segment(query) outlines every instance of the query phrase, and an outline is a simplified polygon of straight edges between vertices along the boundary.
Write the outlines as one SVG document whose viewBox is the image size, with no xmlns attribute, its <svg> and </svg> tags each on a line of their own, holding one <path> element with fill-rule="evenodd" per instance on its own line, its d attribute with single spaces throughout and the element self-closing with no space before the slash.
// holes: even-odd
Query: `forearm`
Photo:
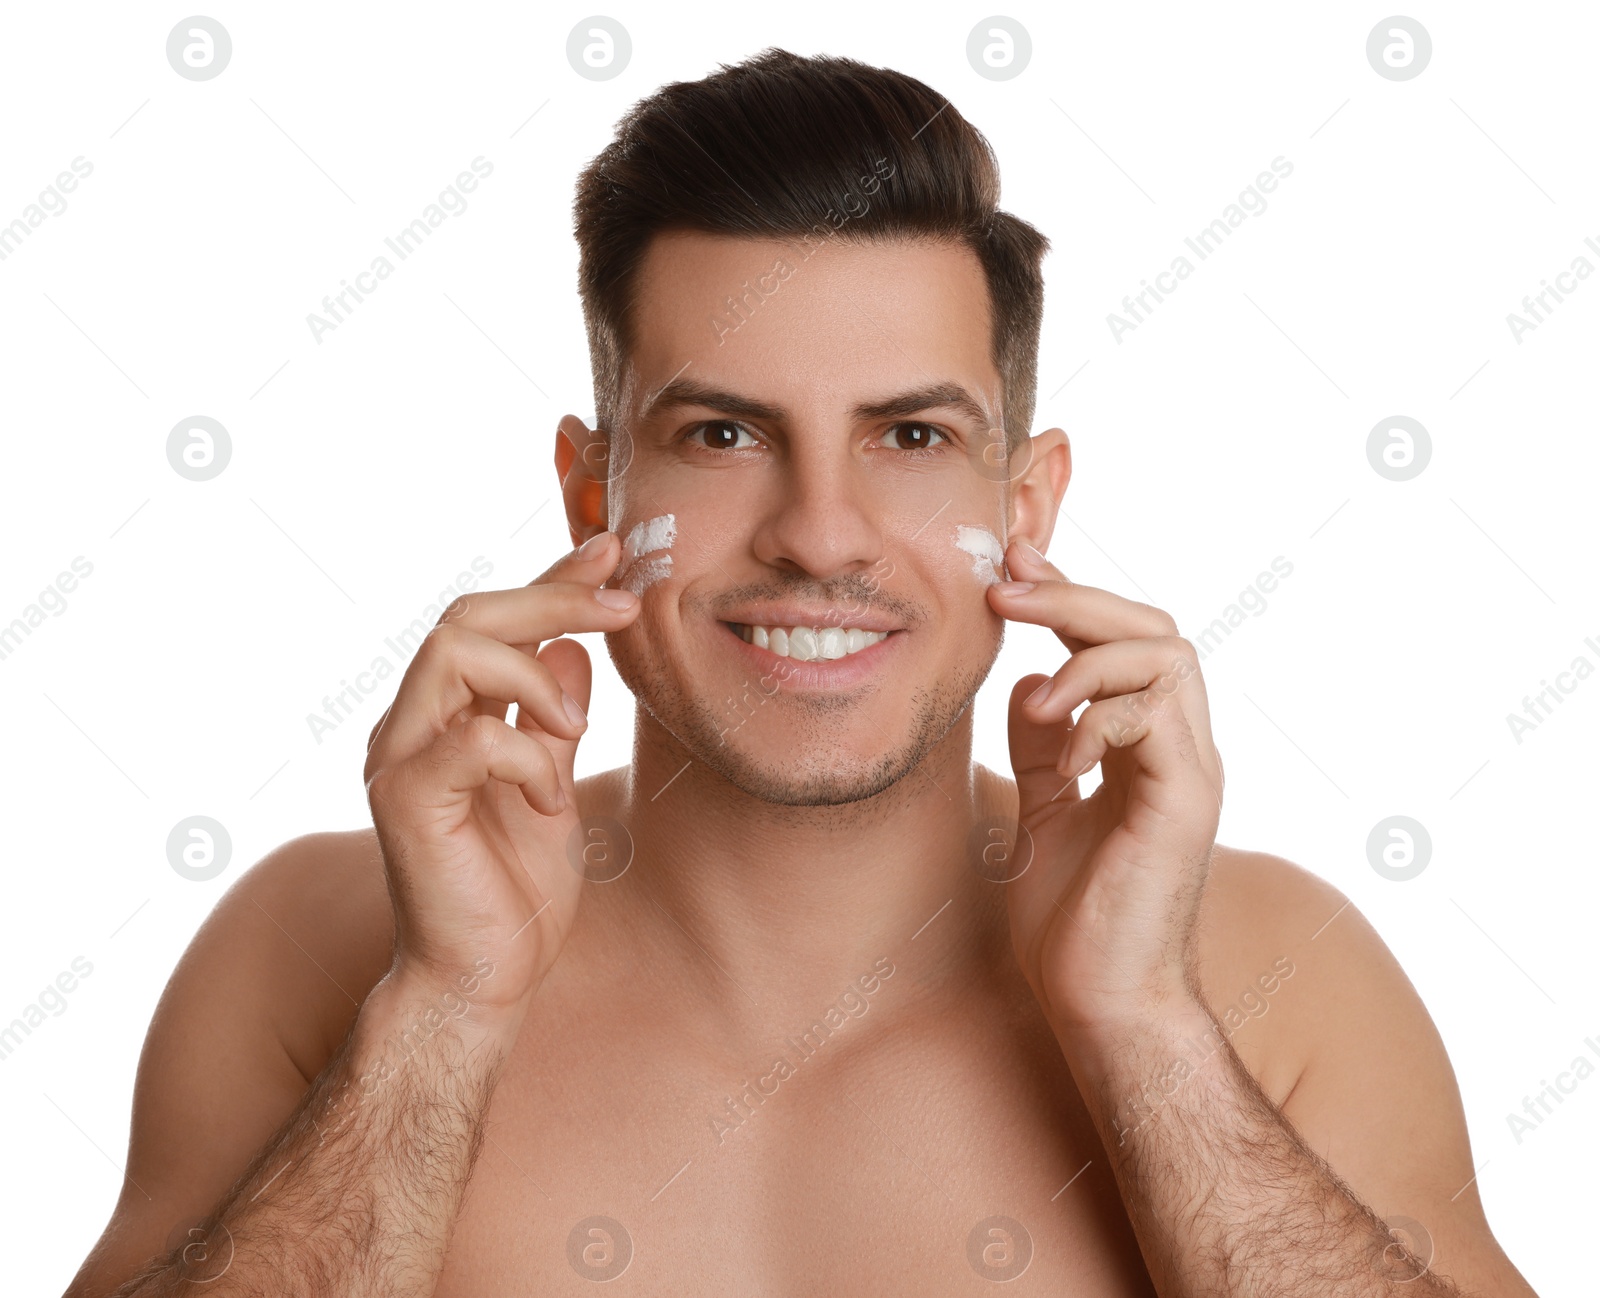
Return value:
<svg viewBox="0 0 1600 1298">
<path fill-rule="evenodd" d="M 1321 1157 L 1304 1144 L 1257 1085 L 1227 1041 L 1227 1035 L 1200 1005 L 1192 1005 L 1153 1017 L 1128 1030 L 1057 1035 L 1106 1147 L 1148 1268 L 1162 1298 L 1198 1295 L 1311 1298 L 1403 1294 L 1411 1298 L 1447 1298 L 1461 1291 L 1426 1271 L 1427 1260 L 1413 1257 Z M 1197 1046 L 1209 1031 L 1213 1050 Z"/>
<path fill-rule="evenodd" d="M 439 1013 L 440 993 L 386 981 L 373 988 L 347 1037 L 296 1109 L 187 1243 L 156 1260 L 118 1290 L 114 1298 L 147 1298 L 189 1292 L 201 1281 L 212 1298 L 252 1295 L 382 1295 L 386 1298 L 426 1298 L 434 1289 L 458 1208 L 483 1137 L 484 1120 L 503 1061 L 515 1039 L 516 1022 L 486 1022 Z"/>
</svg>

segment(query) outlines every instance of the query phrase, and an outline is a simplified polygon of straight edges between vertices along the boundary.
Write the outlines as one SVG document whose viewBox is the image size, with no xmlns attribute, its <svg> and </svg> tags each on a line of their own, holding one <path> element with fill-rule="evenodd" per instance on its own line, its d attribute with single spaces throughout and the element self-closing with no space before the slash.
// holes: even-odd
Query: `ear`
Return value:
<svg viewBox="0 0 1600 1298">
<path fill-rule="evenodd" d="M 1058 513 L 1072 470 L 1070 443 L 1063 429 L 1056 426 L 1030 438 L 1026 452 L 1016 458 L 1029 466 L 1011 485 L 1008 537 L 1024 540 L 1041 553 L 1046 553 Z"/>
<path fill-rule="evenodd" d="M 579 417 L 568 414 L 559 421 L 555 443 L 555 463 L 574 547 L 607 528 L 606 483 L 603 477 L 608 461 L 606 437 L 600 431 L 590 429 Z"/>
</svg>

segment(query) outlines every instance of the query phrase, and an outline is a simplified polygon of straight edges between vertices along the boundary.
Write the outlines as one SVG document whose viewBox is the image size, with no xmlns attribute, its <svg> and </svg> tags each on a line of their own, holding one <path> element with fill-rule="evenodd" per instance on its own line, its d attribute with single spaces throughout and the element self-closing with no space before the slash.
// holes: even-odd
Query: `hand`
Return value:
<svg viewBox="0 0 1600 1298">
<path fill-rule="evenodd" d="M 607 531 L 563 558 L 525 588 L 474 593 L 455 600 L 423 642 L 370 737 L 364 778 L 395 909 L 395 954 L 390 979 L 443 988 L 475 967 L 481 980 L 472 1002 L 492 1011 L 520 1012 L 554 962 L 573 925 L 582 879 L 567 855 L 578 820 L 572 764 L 592 686 L 589 656 L 576 641 L 552 638 L 572 631 L 619 631 L 637 616 L 640 602 L 627 591 L 599 590 L 622 556 L 620 541 Z M 515 727 L 504 720 L 511 701 L 519 705 Z"/>
<path fill-rule="evenodd" d="M 1094 1034 L 1169 1007 L 1187 1009 L 1199 1001 L 1193 966 L 1195 925 L 1220 815 L 1224 779 L 1194 645 L 1180 637 L 1169 614 L 1100 589 L 1072 583 L 1028 544 L 1013 540 L 1007 551 L 1008 571 L 1030 590 L 1002 582 L 989 587 L 991 607 L 1006 618 L 1050 627 L 1073 654 L 1054 676 L 1029 675 L 1012 688 L 1009 718 L 1010 750 L 1019 797 L 1019 854 L 1032 835 L 1032 859 L 1024 873 L 1007 885 L 1014 952 L 1057 1033 Z M 1078 793 L 1077 778 L 1100 760 L 1103 782 L 1086 800 Z M 1086 700 L 1091 702 L 1074 728 L 1071 712 Z M 1048 681 L 1050 688 L 1043 700 L 1035 692 Z"/>
</svg>

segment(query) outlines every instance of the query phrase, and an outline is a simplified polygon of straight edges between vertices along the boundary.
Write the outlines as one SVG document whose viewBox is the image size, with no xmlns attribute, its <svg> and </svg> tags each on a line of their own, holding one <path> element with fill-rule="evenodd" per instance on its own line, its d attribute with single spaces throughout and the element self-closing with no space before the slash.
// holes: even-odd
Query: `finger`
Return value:
<svg viewBox="0 0 1600 1298">
<path fill-rule="evenodd" d="M 587 713 L 590 704 L 592 681 L 592 664 L 586 648 L 575 639 L 558 638 L 545 645 L 536 656 L 537 661 L 579 705 Z M 575 773 L 575 754 L 582 736 L 567 738 L 554 732 L 541 735 L 538 742 L 551 754 L 556 772 L 569 800 L 576 804 Z M 524 710 L 519 706 L 515 725 L 519 731 L 535 726 L 534 718 L 524 721 Z"/>
<path fill-rule="evenodd" d="M 1120 696 L 1137 696 L 1146 711 L 1165 698 L 1174 698 L 1195 741 L 1201 765 L 1221 789 L 1222 777 L 1221 758 L 1212 736 L 1208 700 L 1194 644 L 1178 636 L 1155 639 L 1122 641 L 1087 648 L 1073 656 L 1046 685 L 1023 700 L 1024 710 L 1042 723 L 1069 716 L 1084 701 L 1096 702 Z M 1061 771 L 1072 771 L 1063 752 Z"/>
<path fill-rule="evenodd" d="M 1035 673 L 1022 678 L 1012 687 L 1008 716 L 1008 731 L 1010 756 L 1017 787 L 1019 821 L 1027 823 L 1048 804 L 1075 801 L 1080 797 L 1075 781 L 1066 781 L 1056 768 L 1072 732 L 1073 723 L 1070 715 L 1042 721 L 1034 717 L 1023 704 L 1029 693 L 1050 677 Z"/>
<path fill-rule="evenodd" d="M 554 580 L 572 580 L 591 581 L 597 585 L 613 572 L 622 553 L 621 540 L 614 532 L 602 531 L 569 551 L 528 584 L 540 584 Z"/>
<path fill-rule="evenodd" d="M 1020 581 L 994 583 L 988 588 L 995 611 L 1008 618 L 1048 626 L 1074 653 L 1089 645 L 1116 640 L 1177 635 L 1177 627 L 1171 616 L 1159 608 L 1128 599 L 1100 588 L 1071 582 L 1051 564 L 1033 559 L 1018 541 L 1013 541 L 1008 551 L 1007 567 Z"/>
<path fill-rule="evenodd" d="M 1030 715 L 1042 723 L 1070 714 L 1079 704 L 1150 689 L 1168 694 L 1190 691 L 1198 686 L 1200 672 L 1194 647 L 1180 636 L 1115 641 L 1086 648 L 1074 654 L 1051 679 L 1023 701 Z"/>
<path fill-rule="evenodd" d="M 996 582 L 987 588 L 993 609 L 1010 620 L 1037 624 L 1051 629 L 1068 649 L 1076 653 L 1089 646 L 1123 640 L 1177 635 L 1177 626 L 1169 614 L 1153 606 L 1137 602 L 1100 588 L 1050 579 L 1032 582 Z"/>
<path fill-rule="evenodd" d="M 518 786 L 531 809 L 544 815 L 556 815 L 567 805 L 552 755 L 538 740 L 493 717 L 473 716 L 436 735 L 427 748 L 368 784 L 374 797 L 406 806 L 410 816 L 428 812 L 459 812 L 469 803 L 466 796 L 495 779 Z"/>
<path fill-rule="evenodd" d="M 629 591 L 607 592 L 602 600 L 599 584 L 613 572 L 622 551 L 616 534 L 604 531 L 568 553 L 527 586 L 511 590 L 475 592 L 453 601 L 439 621 L 529 649 L 543 640 L 572 631 L 622 629 L 638 614 L 639 602 Z M 369 733 L 364 778 L 369 780 L 382 763 L 374 754 L 393 760 L 393 754 L 408 752 L 418 741 L 414 730 L 408 730 L 403 743 L 394 736 L 395 703 L 390 703 Z M 507 707 L 497 701 L 477 702 L 460 709 L 468 715 L 482 714 L 504 719 Z"/>
<path fill-rule="evenodd" d="M 512 645 L 534 645 L 560 635 L 588 631 L 616 631 L 629 624 L 641 608 L 637 596 L 622 590 L 602 589 L 598 583 L 610 573 L 594 565 L 585 580 L 537 579 L 525 587 L 477 592 L 455 599 L 438 625 L 457 627 Z"/>
<path fill-rule="evenodd" d="M 402 680 L 382 736 L 369 755 L 369 764 L 379 768 L 402 761 L 431 744 L 437 735 L 466 716 L 482 715 L 503 721 L 507 705 L 512 702 L 545 732 L 574 740 L 587 725 L 581 704 L 574 700 L 570 713 L 561 683 L 539 660 L 509 645 L 449 623 L 430 631 Z"/>
<path fill-rule="evenodd" d="M 1176 783 L 1201 775 L 1215 792 L 1215 782 L 1201 764 L 1198 747 L 1183 710 L 1174 697 L 1121 696 L 1092 703 L 1079 718 L 1060 757 L 1059 771 L 1067 778 L 1077 779 L 1114 749 L 1129 749 L 1141 767 L 1158 780 Z"/>
</svg>

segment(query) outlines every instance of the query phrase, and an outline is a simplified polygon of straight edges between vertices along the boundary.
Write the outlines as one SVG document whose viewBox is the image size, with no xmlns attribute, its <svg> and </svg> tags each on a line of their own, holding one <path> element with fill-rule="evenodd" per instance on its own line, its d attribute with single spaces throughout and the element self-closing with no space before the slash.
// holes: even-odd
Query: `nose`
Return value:
<svg viewBox="0 0 1600 1298">
<path fill-rule="evenodd" d="M 853 455 L 842 453 L 839 435 L 815 436 L 803 435 L 792 438 L 776 490 L 780 493 L 754 537 L 756 557 L 773 567 L 805 573 L 820 581 L 876 565 L 884 554 L 884 537 L 877 514 L 885 502 L 874 499 L 868 470 Z"/>
</svg>

